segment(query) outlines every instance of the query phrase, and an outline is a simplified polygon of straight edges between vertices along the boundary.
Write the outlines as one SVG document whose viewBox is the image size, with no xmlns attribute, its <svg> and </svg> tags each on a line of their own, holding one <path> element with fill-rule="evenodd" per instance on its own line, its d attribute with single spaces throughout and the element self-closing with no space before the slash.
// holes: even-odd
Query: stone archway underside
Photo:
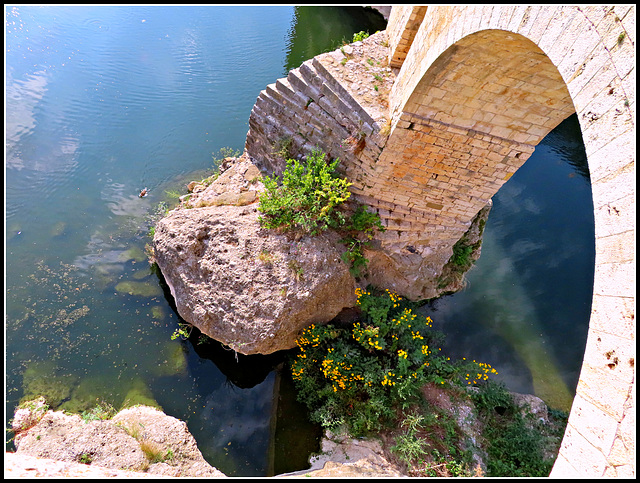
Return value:
<svg viewBox="0 0 640 483">
<path fill-rule="evenodd" d="M 403 108 L 386 145 L 375 166 L 374 179 L 363 192 L 366 196 L 391 202 L 406 210 L 420 215 L 413 226 L 396 225 L 394 213 L 381 213 L 388 230 L 380 237 L 384 251 L 395 259 L 399 272 L 412 274 L 397 290 L 413 298 L 432 298 L 442 267 L 451 256 L 453 246 L 463 235 L 476 215 L 520 166 L 526 161 L 540 141 L 563 120 L 575 111 L 565 84 L 557 69 L 536 45 L 520 35 L 498 30 L 487 30 L 469 36 L 457 42 L 438 57 L 417 85 Z M 408 259 L 403 255 L 408 245 L 422 257 L 416 271 L 416 257 Z"/>
<path fill-rule="evenodd" d="M 596 240 L 596 263 L 589 333 L 581 373 L 564 439 L 551 476 L 591 477 L 608 476 L 635 476 L 635 107 L 635 5 L 539 6 L 478 5 L 474 6 L 428 6 L 426 12 L 415 6 L 401 6 L 392 8 L 387 29 L 392 40 L 390 59 L 405 58 L 396 64 L 400 69 L 390 97 L 390 107 L 398 126 L 403 130 L 420 124 L 423 118 L 472 129 L 464 120 L 486 121 L 484 114 L 509 116 L 508 112 L 496 110 L 490 105 L 479 106 L 477 102 L 484 94 L 471 97 L 454 112 L 450 105 L 439 103 L 438 81 L 448 76 L 437 71 L 438 63 L 448 63 L 447 54 L 455 61 L 456 53 L 449 48 L 498 29 L 513 33 L 515 40 L 521 35 L 536 46 L 531 52 L 542 52 L 559 73 L 578 116 L 586 149 L 592 186 Z M 478 87 L 490 72 L 480 69 L 472 76 L 449 77 L 462 91 Z M 512 135 L 477 129 L 521 143 L 535 145 L 535 141 Z M 548 92 L 536 101 L 540 106 L 560 100 Z M 517 49 L 513 60 L 533 61 L 534 55 L 525 60 Z M 519 109 L 520 103 L 506 103 L 502 108 Z M 418 97 L 426 100 L 423 110 L 414 103 Z M 489 51 L 500 51 L 504 45 L 498 41 Z M 534 115 L 540 113 L 519 119 L 536 124 Z M 475 107 L 468 116 L 463 107 Z M 504 87 L 518 90 L 518 84 Z M 406 112 L 420 115 L 407 118 Z M 531 82 L 543 88 L 545 83 Z M 550 127 L 543 121 L 538 126 Z"/>
</svg>

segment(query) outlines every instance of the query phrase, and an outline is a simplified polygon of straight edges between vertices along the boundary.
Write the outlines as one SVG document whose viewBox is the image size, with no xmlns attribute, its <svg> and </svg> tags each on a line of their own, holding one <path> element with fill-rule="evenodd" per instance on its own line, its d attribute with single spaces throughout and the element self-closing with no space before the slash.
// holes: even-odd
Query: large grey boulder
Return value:
<svg viewBox="0 0 640 483">
<path fill-rule="evenodd" d="M 194 186 L 191 198 L 158 222 L 155 229 L 154 240 L 155 259 L 173 296 L 178 312 L 182 318 L 208 336 L 243 354 L 266 354 L 295 347 L 295 341 L 301 330 L 310 325 L 326 323 L 332 319 L 344 308 L 355 306 L 355 280 L 340 257 L 342 251 L 338 235 L 331 233 L 310 237 L 264 229 L 259 226 L 258 197 L 263 188 L 258 170 L 245 156 L 237 160 L 211 185 L 203 189 Z"/>
</svg>

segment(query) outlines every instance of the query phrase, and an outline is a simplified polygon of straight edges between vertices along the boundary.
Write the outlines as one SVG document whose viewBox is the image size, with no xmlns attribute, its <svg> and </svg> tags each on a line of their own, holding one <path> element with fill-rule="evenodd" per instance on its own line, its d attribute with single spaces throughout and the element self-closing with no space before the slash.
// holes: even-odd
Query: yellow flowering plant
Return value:
<svg viewBox="0 0 640 483">
<path fill-rule="evenodd" d="M 304 330 L 297 341 L 299 350 L 291 364 L 292 375 L 298 391 L 298 398 L 308 406 L 311 412 L 311 419 L 331 430 L 345 424 L 352 435 L 357 436 L 379 429 L 386 419 L 392 417 L 398 404 L 407 406 L 421 398 L 420 388 L 428 383 L 466 385 L 483 380 L 496 371 L 487 364 L 464 360 L 453 361 L 441 353 L 442 334 L 432 329 L 432 320 L 416 313 L 414 304 L 390 290 L 379 292 L 356 289 L 359 319 L 349 326 L 313 325 Z"/>
</svg>

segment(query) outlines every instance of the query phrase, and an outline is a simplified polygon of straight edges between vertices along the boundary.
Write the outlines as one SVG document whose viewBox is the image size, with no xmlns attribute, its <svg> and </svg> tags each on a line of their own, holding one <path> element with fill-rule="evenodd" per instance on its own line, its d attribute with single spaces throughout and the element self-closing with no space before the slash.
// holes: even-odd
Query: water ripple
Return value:
<svg viewBox="0 0 640 483">
<path fill-rule="evenodd" d="M 83 26 L 93 31 L 106 32 L 110 30 L 110 25 L 101 19 L 85 19 L 82 23 Z"/>
</svg>

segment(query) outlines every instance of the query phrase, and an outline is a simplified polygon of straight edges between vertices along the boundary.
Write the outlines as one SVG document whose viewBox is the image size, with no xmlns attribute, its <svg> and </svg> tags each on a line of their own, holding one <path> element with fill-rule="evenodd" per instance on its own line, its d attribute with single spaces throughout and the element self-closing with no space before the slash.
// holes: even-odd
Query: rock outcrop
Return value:
<svg viewBox="0 0 640 483">
<path fill-rule="evenodd" d="M 184 320 L 198 328 L 201 332 L 243 354 L 266 354 L 295 347 L 295 340 L 302 329 L 312 324 L 327 323 L 344 308 L 355 306 L 355 282 L 342 258 L 338 234 L 327 233 L 313 237 L 264 229 L 259 225 L 258 196 L 264 188 L 257 168 L 244 156 L 227 162 L 230 166 L 209 186 L 192 186 L 193 194 L 178 207 L 157 223 L 154 236 L 155 258 L 175 301 L 178 313 Z"/>
<path fill-rule="evenodd" d="M 77 415 L 72 416 L 48 410 L 43 398 L 38 398 L 16 410 L 12 424 L 17 452 L 5 456 L 5 476 L 14 477 L 178 477 L 182 476 L 221 477 L 225 475 L 209 465 L 203 458 L 184 422 L 169 416 L 154 408 L 139 406 L 122 410 L 110 420 L 85 422 Z M 390 455 L 389 449 L 393 442 L 386 434 L 382 438 L 356 439 L 342 433 L 326 432 L 321 445 L 321 453 L 310 458 L 308 469 L 277 475 L 279 477 L 407 477 L 407 469 Z M 454 402 L 446 390 L 433 385 L 426 385 L 423 390 L 424 397 L 434 406 L 451 412 L 466 437 L 467 451 L 471 451 L 476 473 L 481 476 L 486 470 L 484 462 L 486 455 L 481 438 L 482 426 L 474 416 L 473 403 L 463 398 Z M 545 425 L 550 424 L 546 403 L 532 395 L 511 393 L 523 414 L 530 414 Z"/>
<path fill-rule="evenodd" d="M 55 460 L 59 462 L 80 463 L 115 470 L 125 470 L 165 476 L 220 477 L 226 476 L 205 461 L 185 423 L 154 408 L 143 406 L 138 406 L 122 410 L 111 419 L 86 421 L 78 415 L 68 415 L 60 411 L 46 410 L 43 399 L 24 405 L 16 411 L 12 426 L 15 435 L 16 457 L 27 456 Z"/>
<path fill-rule="evenodd" d="M 310 469 L 279 475 L 283 477 L 303 476 L 308 477 L 329 477 L 333 478 L 344 477 L 407 477 L 400 468 L 386 458 L 382 446 L 379 441 L 372 439 L 357 439 L 328 432 L 322 440 L 321 454 L 310 458 Z"/>
<path fill-rule="evenodd" d="M 34 478 L 172 478 L 165 476 L 125 470 L 117 470 L 94 465 L 54 460 L 49 458 L 43 458 L 14 453 L 5 453 L 5 468 L 4 475 L 5 479 Z"/>
</svg>

